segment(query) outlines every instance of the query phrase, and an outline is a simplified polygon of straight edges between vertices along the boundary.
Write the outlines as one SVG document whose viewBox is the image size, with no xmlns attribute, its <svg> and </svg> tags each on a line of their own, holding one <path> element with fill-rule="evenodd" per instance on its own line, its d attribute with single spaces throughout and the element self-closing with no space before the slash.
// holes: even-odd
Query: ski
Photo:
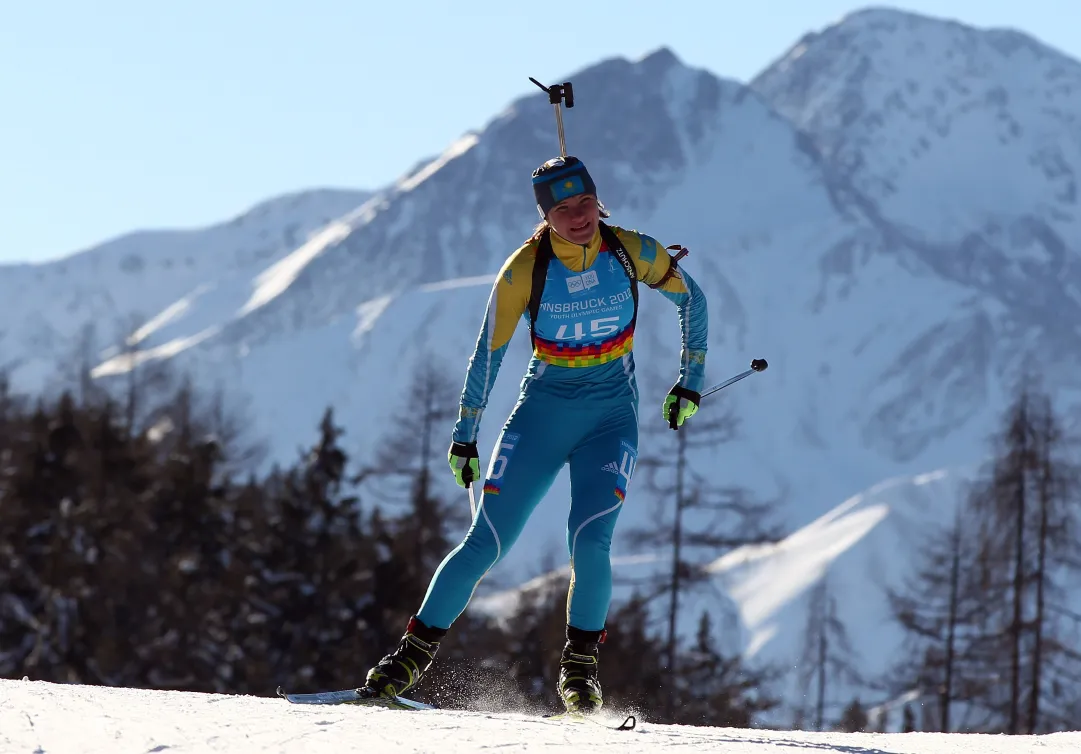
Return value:
<svg viewBox="0 0 1081 754">
<path fill-rule="evenodd" d="M 402 697 L 391 698 L 362 696 L 357 689 L 349 689 L 308 693 L 287 693 L 279 686 L 276 694 L 293 704 L 326 705 L 347 704 L 365 706 L 377 706 L 395 709 L 410 710 L 433 710 L 437 707 Z"/>
<path fill-rule="evenodd" d="M 356 706 L 373 706 L 394 709 L 415 711 L 440 709 L 435 706 L 402 697 L 391 698 L 362 696 L 357 689 L 349 689 L 304 693 L 287 693 L 280 685 L 277 689 L 277 695 L 294 704 L 311 705 L 331 705 L 346 704 Z M 619 725 L 604 722 L 591 715 L 563 712 L 543 715 L 544 720 L 564 720 L 576 722 L 588 722 L 612 730 L 633 730 L 637 723 L 634 715 L 629 716 Z"/>
<path fill-rule="evenodd" d="M 627 716 L 623 723 L 616 725 L 602 721 L 591 715 L 587 715 L 564 712 L 545 715 L 543 717 L 550 720 L 567 720 L 577 722 L 589 722 L 610 730 L 628 731 L 634 729 L 636 725 L 636 719 L 634 715 Z"/>
</svg>

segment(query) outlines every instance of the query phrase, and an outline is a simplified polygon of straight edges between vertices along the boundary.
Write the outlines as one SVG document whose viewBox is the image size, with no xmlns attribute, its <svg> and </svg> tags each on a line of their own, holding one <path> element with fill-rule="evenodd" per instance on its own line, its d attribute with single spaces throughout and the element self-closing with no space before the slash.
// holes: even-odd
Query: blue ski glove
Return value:
<svg viewBox="0 0 1081 754">
<path fill-rule="evenodd" d="M 700 393 L 681 386 L 677 384 L 670 391 L 664 402 L 663 411 L 663 416 L 669 423 L 669 427 L 674 430 L 683 425 L 685 421 L 697 412 L 701 398 Z"/>
<path fill-rule="evenodd" d="M 453 442 L 448 452 L 448 458 L 451 469 L 459 486 L 466 487 L 481 477 L 477 446 L 476 442 L 463 443 Z"/>
</svg>

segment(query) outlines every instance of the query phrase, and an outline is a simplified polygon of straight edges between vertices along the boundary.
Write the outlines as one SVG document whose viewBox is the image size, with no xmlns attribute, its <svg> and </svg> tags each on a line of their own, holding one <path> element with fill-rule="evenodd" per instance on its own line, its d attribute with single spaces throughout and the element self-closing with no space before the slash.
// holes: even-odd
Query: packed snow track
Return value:
<svg viewBox="0 0 1081 754">
<path fill-rule="evenodd" d="M 650 724 L 648 714 L 640 715 L 636 730 L 620 732 L 585 723 L 551 721 L 525 714 L 454 711 L 402 711 L 344 706 L 297 706 L 275 697 L 252 697 L 58 684 L 30 681 L 0 680 L 0 750 L 8 754 L 93 754 L 221 752 L 232 754 L 291 752 L 329 753 L 379 751 L 401 754 L 478 752 L 492 750 L 508 752 L 659 752 L 676 746 L 688 751 L 739 754 L 843 752 L 849 754 L 1015 754 L 1035 751 L 1052 754 L 1081 751 L 1081 733 L 1064 733 L 1038 737 L 923 734 L 856 734 L 768 731 Z"/>
</svg>

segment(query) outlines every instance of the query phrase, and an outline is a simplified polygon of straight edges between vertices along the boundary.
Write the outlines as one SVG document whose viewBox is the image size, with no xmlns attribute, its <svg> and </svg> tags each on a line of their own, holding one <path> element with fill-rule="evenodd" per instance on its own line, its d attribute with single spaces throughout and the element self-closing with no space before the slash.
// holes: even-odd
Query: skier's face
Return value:
<svg viewBox="0 0 1081 754">
<path fill-rule="evenodd" d="M 561 202 L 553 207 L 548 214 L 548 220 L 555 232 L 562 237 L 573 243 L 586 244 L 591 240 L 598 225 L 600 216 L 597 198 L 591 194 L 585 194 L 572 197 Z"/>
</svg>

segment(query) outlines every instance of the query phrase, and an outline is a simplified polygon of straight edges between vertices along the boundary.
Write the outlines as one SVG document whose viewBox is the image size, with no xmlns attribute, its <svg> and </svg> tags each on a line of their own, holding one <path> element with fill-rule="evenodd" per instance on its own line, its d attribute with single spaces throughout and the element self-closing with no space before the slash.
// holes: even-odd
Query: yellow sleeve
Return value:
<svg viewBox="0 0 1081 754">
<path fill-rule="evenodd" d="M 475 442 L 481 416 L 486 406 L 504 355 L 517 326 L 527 309 L 531 292 L 533 263 L 536 255 L 535 244 L 526 244 L 511 255 L 501 268 L 493 285 L 479 335 L 469 362 L 464 388 L 461 396 L 459 418 L 453 430 L 453 440 L 460 442 Z"/>
<path fill-rule="evenodd" d="M 682 345 L 679 384 L 695 391 L 701 391 L 704 384 L 704 374 L 708 337 L 708 313 L 706 297 L 690 274 L 677 266 L 673 272 L 657 290 L 676 305 L 679 315 Z M 672 264 L 672 259 L 667 250 L 652 237 L 632 230 L 613 227 L 635 265 L 639 280 L 650 285 L 656 285 L 668 271 Z"/>
<path fill-rule="evenodd" d="M 488 329 L 490 320 L 489 351 L 495 351 L 505 347 L 511 339 L 517 327 L 519 321 L 527 310 L 532 287 L 532 269 L 536 254 L 535 244 L 527 244 L 511 255 L 501 268 L 494 286 L 484 329 Z"/>
</svg>

